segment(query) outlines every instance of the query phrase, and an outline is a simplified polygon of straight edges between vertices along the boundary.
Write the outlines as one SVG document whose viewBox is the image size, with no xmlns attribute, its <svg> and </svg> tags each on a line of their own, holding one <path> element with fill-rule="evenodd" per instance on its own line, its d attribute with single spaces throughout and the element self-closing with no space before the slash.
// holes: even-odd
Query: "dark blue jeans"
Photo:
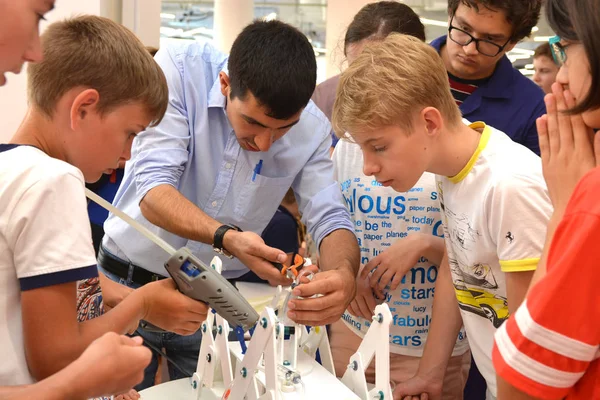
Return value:
<svg viewBox="0 0 600 400">
<path fill-rule="evenodd" d="M 486 399 L 486 395 L 487 387 L 485 380 L 477 368 L 476 364 L 473 358 L 471 356 L 471 367 L 469 371 L 469 374 L 464 391 L 464 400 L 479 400 Z"/>
<path fill-rule="evenodd" d="M 158 368 L 158 353 L 145 343 L 151 344 L 154 347 L 162 350 L 178 367 L 187 373 L 183 373 L 170 362 L 168 362 L 168 366 L 169 376 L 171 380 L 179 379 L 191 376 L 196 370 L 201 340 L 202 338 L 201 330 L 190 336 L 183 336 L 173 333 L 161 333 L 148 331 L 139 326 L 134 335 L 138 335 L 142 337 L 146 346 L 152 351 L 152 358 L 150 363 L 144 372 L 144 379 L 135 389 L 139 391 L 153 386 Z M 99 270 L 112 280 L 119 283 L 135 289 L 141 286 L 129 280 L 121 278 L 107 271 L 99 266 Z"/>
</svg>

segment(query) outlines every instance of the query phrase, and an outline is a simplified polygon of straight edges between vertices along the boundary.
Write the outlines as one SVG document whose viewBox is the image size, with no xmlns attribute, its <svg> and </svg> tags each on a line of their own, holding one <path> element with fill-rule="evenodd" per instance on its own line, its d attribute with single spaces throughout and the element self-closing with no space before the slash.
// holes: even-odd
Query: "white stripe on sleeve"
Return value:
<svg viewBox="0 0 600 400">
<path fill-rule="evenodd" d="M 505 362 L 512 368 L 520 374 L 534 381 L 546 386 L 556 388 L 571 388 L 584 374 L 584 372 L 576 373 L 561 371 L 545 365 L 520 352 L 512 342 L 506 330 L 507 323 L 505 323 L 496 331 L 495 338 L 498 349 Z"/>
<path fill-rule="evenodd" d="M 515 318 L 520 331 L 527 339 L 541 347 L 561 355 L 578 361 L 591 362 L 594 358 L 598 350 L 598 346 L 593 346 L 548 329 L 537 323 L 531 316 L 527 307 L 526 300 L 519 308 L 515 314 Z"/>
</svg>

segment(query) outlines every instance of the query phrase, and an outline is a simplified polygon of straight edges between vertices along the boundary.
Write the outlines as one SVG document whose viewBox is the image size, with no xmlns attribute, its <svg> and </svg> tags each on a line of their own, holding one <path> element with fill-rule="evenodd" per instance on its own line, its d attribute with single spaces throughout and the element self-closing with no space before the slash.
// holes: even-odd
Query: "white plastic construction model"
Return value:
<svg viewBox="0 0 600 400">
<path fill-rule="evenodd" d="M 304 326 L 297 324 L 285 317 L 287 304 L 291 296 L 291 290 L 280 291 L 273 300 L 271 307 L 266 307 L 261 314 L 258 322 L 244 352 L 240 342 L 228 340 L 230 330 L 228 322 L 218 315 L 211 312 L 201 327 L 203 335 L 196 372 L 191 377 L 155 386 L 140 392 L 142 400 L 170 399 L 175 400 L 280 400 L 303 399 L 370 400 L 374 399 L 392 400 L 389 373 L 389 328 L 392 318 L 387 304 L 376 306 L 374 320 L 356 353 L 350 358 L 347 371 L 341 380 L 336 378 L 326 327 L 314 327 L 309 330 Z M 366 382 L 364 370 L 376 356 L 376 378 L 375 387 L 369 390 Z M 275 310 L 284 294 L 286 298 L 277 316 Z M 214 261 L 210 265 L 220 266 L 220 260 Z M 318 350 L 321 364 L 315 359 Z"/>
<path fill-rule="evenodd" d="M 284 292 L 280 287 L 271 304 L 261 314 L 246 349 L 246 341 L 228 342 L 229 330 L 228 322 L 219 315 L 211 313 L 202 325 L 203 335 L 196 372 L 191 377 L 155 386 L 140 392 L 143 400 L 214 400 L 254 400 L 329 399 L 335 396 L 336 400 L 369 400 L 373 399 L 392 400 L 389 376 L 389 328 L 392 318 L 387 304 L 376 306 L 374 320 L 357 351 L 349 361 L 348 368 L 340 382 L 335 375 L 329 342 L 325 327 L 314 327 L 308 331 L 306 327 L 295 323 L 287 318 L 287 305 L 291 297 L 291 290 Z M 185 247 L 177 251 L 168 243 L 91 191 L 86 188 L 86 194 L 90 199 L 122 219 L 161 248 L 170 256 L 183 263 L 180 268 L 196 273 L 191 276 L 198 278 L 199 269 L 212 272 Z M 371 361 L 376 356 L 376 382 L 374 389 L 368 389 L 364 371 Z M 222 266 L 221 260 L 216 256 L 211 262 L 211 267 L 220 274 Z M 275 310 L 285 292 L 286 298 L 277 316 Z M 297 286 L 306 269 L 296 276 L 292 287 Z M 184 260 L 191 260 L 192 266 L 187 268 Z M 209 281 L 218 285 L 222 277 L 216 276 L 220 279 Z M 315 359 L 318 350 L 321 360 L 320 364 Z M 310 265 L 310 259 L 304 265 Z M 201 286 L 198 290 L 207 289 Z M 216 289 L 212 285 L 208 289 Z"/>
</svg>

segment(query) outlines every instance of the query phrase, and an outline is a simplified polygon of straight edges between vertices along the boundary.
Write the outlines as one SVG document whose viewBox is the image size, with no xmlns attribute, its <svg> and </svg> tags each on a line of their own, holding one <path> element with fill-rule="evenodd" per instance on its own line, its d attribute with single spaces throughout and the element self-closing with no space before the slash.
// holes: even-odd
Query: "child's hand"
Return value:
<svg viewBox="0 0 600 400">
<path fill-rule="evenodd" d="M 370 280 L 371 286 L 380 293 L 389 283 L 391 290 L 395 290 L 398 286 L 403 278 L 410 269 L 416 265 L 423 252 L 427 242 L 424 237 L 425 234 L 417 233 L 413 233 L 405 238 L 397 241 L 389 248 L 372 259 L 365 265 L 360 275 L 361 278 Z M 372 270 L 373 272 L 369 279 L 369 275 Z"/>
<path fill-rule="evenodd" d="M 442 381 L 435 380 L 430 378 L 419 375 L 415 375 L 414 377 L 397 385 L 393 393 L 394 400 L 440 400 L 442 393 Z"/>
<path fill-rule="evenodd" d="M 298 254 L 303 257 L 305 257 L 307 253 L 307 245 L 306 241 L 302 241 L 301 245 L 299 247 Z"/>
<path fill-rule="evenodd" d="M 169 278 L 147 284 L 135 291 L 142 291 L 144 302 L 145 311 L 143 319 L 165 330 L 186 336 L 193 334 L 200 328 L 201 324 L 206 318 L 208 310 L 208 305 L 202 302 L 193 299 L 179 292 L 173 280 Z"/>
<path fill-rule="evenodd" d="M 546 181 L 550 197 L 556 213 L 561 216 L 577 183 L 588 171 L 596 167 L 600 161 L 600 136 L 594 137 L 593 130 L 585 125 L 581 115 L 566 115 L 564 111 L 575 106 L 575 100 L 569 91 L 564 91 L 560 83 L 554 83 L 552 87 L 553 93 L 546 96 L 545 101 L 547 109 L 547 114 L 539 118 L 536 122 L 538 132 L 544 177 Z"/>
<path fill-rule="evenodd" d="M 132 389 L 127 392 L 116 396 L 115 395 L 114 400 L 135 400 L 140 399 L 140 395 L 136 390 Z"/>
<path fill-rule="evenodd" d="M 377 303 L 368 279 L 363 279 L 360 275 L 357 279 L 357 292 L 355 297 L 347 309 L 350 314 L 370 320 L 372 317 Z"/>
<path fill-rule="evenodd" d="M 70 376 L 73 382 L 72 387 L 73 393 L 77 393 L 79 398 L 87 398 L 102 395 L 109 395 L 117 393 L 123 393 L 142 381 L 144 370 L 150 362 L 152 356 L 150 350 L 143 346 L 141 337 L 131 338 L 113 333 L 107 333 L 92 343 L 74 363 L 68 367 L 71 371 Z M 95 372 L 90 374 L 90 370 Z"/>
</svg>

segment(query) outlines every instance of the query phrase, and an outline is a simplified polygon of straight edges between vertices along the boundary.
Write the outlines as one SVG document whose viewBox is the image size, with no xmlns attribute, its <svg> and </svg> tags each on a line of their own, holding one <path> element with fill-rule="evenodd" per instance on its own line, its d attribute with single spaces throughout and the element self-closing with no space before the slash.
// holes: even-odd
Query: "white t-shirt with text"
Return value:
<svg viewBox="0 0 600 400">
<path fill-rule="evenodd" d="M 363 175 L 363 157 L 360 148 L 357 144 L 341 139 L 336 146 L 333 156 L 336 180 L 341 184 L 343 195 L 353 221 L 361 252 L 361 266 L 396 242 L 416 232 L 430 234 L 443 237 L 443 230 L 434 176 L 426 172 L 408 193 L 400 193 L 389 187 L 383 187 L 374 178 Z M 386 287 L 386 301 L 393 315 L 393 319 L 390 329 L 390 351 L 397 354 L 418 357 L 422 356 L 431 320 L 435 284 L 437 276 L 437 267 L 425 258 L 421 258 L 418 262 L 406 275 L 396 290 L 392 291 Z M 347 310 L 342 317 L 347 326 L 360 337 L 364 336 L 372 321 L 351 315 Z M 461 330 L 453 355 L 459 355 L 468 350 L 468 344 Z"/>
</svg>

